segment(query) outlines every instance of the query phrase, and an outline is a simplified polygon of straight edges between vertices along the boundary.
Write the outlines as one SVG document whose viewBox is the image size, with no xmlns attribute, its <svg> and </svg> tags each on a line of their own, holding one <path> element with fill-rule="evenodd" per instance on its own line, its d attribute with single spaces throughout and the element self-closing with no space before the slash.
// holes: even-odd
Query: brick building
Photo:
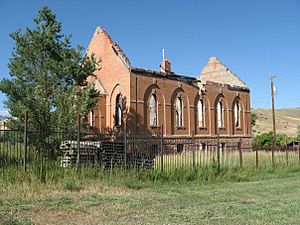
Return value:
<svg viewBox="0 0 300 225">
<path fill-rule="evenodd" d="M 162 126 L 164 135 L 171 137 L 189 137 L 194 133 L 196 137 L 213 137 L 218 135 L 224 139 L 236 139 L 240 137 L 251 141 L 250 91 L 246 84 L 227 68 L 215 57 L 211 57 L 198 78 L 190 77 L 178 74 L 171 70 L 171 64 L 167 59 L 163 59 L 159 72 L 131 66 L 129 60 L 121 49 L 111 38 L 103 28 L 97 28 L 88 47 L 87 54 L 93 54 L 97 57 L 102 59 L 102 68 L 89 78 L 89 82 L 100 92 L 99 103 L 97 107 L 91 111 L 88 117 L 91 130 L 95 132 L 103 132 L 107 129 L 122 131 L 126 120 L 127 132 L 134 134 L 148 134 L 159 131 Z"/>
</svg>

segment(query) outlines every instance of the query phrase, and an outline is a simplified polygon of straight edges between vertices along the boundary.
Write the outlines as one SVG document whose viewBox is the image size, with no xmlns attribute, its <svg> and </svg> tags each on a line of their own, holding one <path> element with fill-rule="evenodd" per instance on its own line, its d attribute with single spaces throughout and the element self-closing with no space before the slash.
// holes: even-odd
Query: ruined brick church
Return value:
<svg viewBox="0 0 300 225">
<path fill-rule="evenodd" d="M 251 140 L 250 90 L 243 81 L 232 72 L 215 57 L 211 57 L 197 78 L 182 75 L 172 71 L 170 61 L 163 58 L 159 70 L 155 71 L 132 66 L 126 55 L 103 28 L 98 27 L 93 36 L 87 50 L 88 55 L 94 54 L 96 58 L 102 58 L 102 68 L 89 77 L 88 82 L 96 88 L 100 94 L 97 107 L 90 111 L 88 118 L 90 129 L 94 132 L 104 132 L 108 129 L 123 132 L 125 122 L 127 132 L 133 134 L 149 134 L 160 131 L 162 126 L 164 137 L 191 137 L 193 133 L 195 138 L 214 137 L 218 136 L 224 139 L 237 139 L 241 137 Z"/>
</svg>

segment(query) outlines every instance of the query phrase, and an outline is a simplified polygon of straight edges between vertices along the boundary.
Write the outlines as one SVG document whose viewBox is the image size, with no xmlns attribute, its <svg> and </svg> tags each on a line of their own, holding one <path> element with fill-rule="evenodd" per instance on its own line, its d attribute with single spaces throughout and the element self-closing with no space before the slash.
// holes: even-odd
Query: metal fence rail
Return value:
<svg viewBox="0 0 300 225">
<path fill-rule="evenodd" d="M 0 129 L 0 167 L 2 167 L 6 165 L 16 165 L 23 164 L 24 156 L 23 139 L 24 141 L 24 132 L 21 130 L 12 130 L 4 128 L 6 129 Z"/>
<path fill-rule="evenodd" d="M 4 169 L 10 166 L 14 166 L 25 170 L 38 163 L 43 164 L 52 163 L 50 164 L 63 168 L 75 166 L 79 168 L 86 165 L 105 169 L 117 168 L 128 169 L 152 169 L 162 171 L 168 171 L 184 169 L 193 169 L 213 166 L 218 169 L 225 168 L 255 168 L 273 165 L 277 165 L 284 166 L 300 164 L 300 147 L 287 145 L 276 148 L 274 152 L 274 161 L 272 161 L 272 152 L 270 149 L 264 150 L 253 149 L 244 143 L 243 137 L 232 139 L 217 136 L 208 138 L 191 136 L 187 137 L 168 137 L 163 135 L 163 133 L 152 135 L 130 135 L 125 132 L 121 135 L 97 134 L 91 135 L 85 132 L 79 130 L 75 131 L 59 130 L 31 130 L 25 124 L 24 128 L 16 128 L 1 126 L 0 135 L 0 168 Z"/>
</svg>

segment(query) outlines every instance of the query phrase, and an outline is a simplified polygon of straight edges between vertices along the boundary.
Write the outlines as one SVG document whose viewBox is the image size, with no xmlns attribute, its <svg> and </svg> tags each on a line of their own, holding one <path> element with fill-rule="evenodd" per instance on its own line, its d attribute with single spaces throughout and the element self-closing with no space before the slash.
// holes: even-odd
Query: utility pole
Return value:
<svg viewBox="0 0 300 225">
<path fill-rule="evenodd" d="M 272 111 L 273 127 L 273 134 L 272 151 L 272 166 L 274 166 L 274 150 L 276 146 L 276 131 L 275 114 L 274 97 L 274 78 L 277 76 L 270 75 L 269 80 L 270 78 L 271 86 L 272 103 Z"/>
</svg>

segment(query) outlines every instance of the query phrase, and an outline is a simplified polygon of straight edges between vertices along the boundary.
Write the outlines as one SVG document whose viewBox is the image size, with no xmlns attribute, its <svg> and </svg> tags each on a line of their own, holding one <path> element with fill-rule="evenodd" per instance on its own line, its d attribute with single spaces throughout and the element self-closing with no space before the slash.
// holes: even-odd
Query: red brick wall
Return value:
<svg viewBox="0 0 300 225">
<path fill-rule="evenodd" d="M 158 126 L 164 126 L 164 135 L 191 135 L 193 131 L 198 135 L 202 136 L 209 135 L 251 135 L 251 122 L 249 92 L 230 90 L 225 87 L 219 87 L 211 85 L 206 85 L 206 91 L 203 97 L 204 109 L 204 128 L 198 128 L 196 109 L 199 98 L 199 90 L 197 86 L 190 85 L 176 80 L 172 80 L 162 77 L 160 78 L 140 75 L 132 73 L 131 78 L 130 110 L 131 114 L 128 124 L 128 128 L 133 134 L 137 131 L 140 133 L 148 133 L 153 132 L 155 128 L 150 127 L 149 120 L 148 100 L 152 90 L 155 89 L 158 103 Z M 183 101 L 183 112 L 184 122 L 182 128 L 176 128 L 175 119 L 175 106 L 174 99 L 180 91 Z M 215 111 L 217 99 L 222 94 L 224 105 L 224 128 L 221 129 L 216 127 L 216 115 Z M 233 103 L 236 98 L 240 99 L 241 111 L 241 125 L 239 129 L 236 129 L 233 124 Z M 138 90 L 137 95 L 137 102 L 136 99 L 136 90 Z"/>
<path fill-rule="evenodd" d="M 116 101 L 116 97 L 120 92 L 126 99 L 130 99 L 130 74 L 129 70 L 126 66 L 122 61 L 112 46 L 112 42 L 110 38 L 106 32 L 101 29 L 97 29 L 90 43 L 87 51 L 87 55 L 91 55 L 93 53 L 97 59 L 101 59 L 101 69 L 94 72 L 94 73 L 102 83 L 107 93 L 105 103 L 102 103 L 99 105 L 101 113 L 105 121 L 104 125 L 108 128 L 114 128 L 115 105 Z M 124 109 L 128 109 L 129 103 L 125 101 Z M 101 127 L 101 131 L 105 128 Z M 90 77 L 89 81 L 93 79 Z"/>
</svg>

